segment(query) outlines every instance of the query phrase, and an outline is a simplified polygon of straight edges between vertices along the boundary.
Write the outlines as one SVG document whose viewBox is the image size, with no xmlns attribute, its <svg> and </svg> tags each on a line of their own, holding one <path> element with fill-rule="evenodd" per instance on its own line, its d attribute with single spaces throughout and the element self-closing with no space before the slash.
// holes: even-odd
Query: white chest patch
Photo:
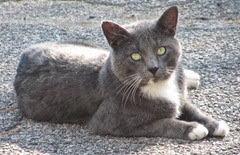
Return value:
<svg viewBox="0 0 240 155">
<path fill-rule="evenodd" d="M 151 79 L 146 86 L 141 87 L 141 92 L 146 96 L 153 99 L 157 99 L 159 98 L 164 99 L 171 102 L 171 103 L 176 105 L 177 112 L 176 113 L 176 117 L 178 117 L 179 116 L 181 112 L 180 111 L 180 97 L 179 90 L 175 73 L 173 73 L 171 77 L 168 79 L 164 81 L 155 82 L 155 84 Z"/>
</svg>

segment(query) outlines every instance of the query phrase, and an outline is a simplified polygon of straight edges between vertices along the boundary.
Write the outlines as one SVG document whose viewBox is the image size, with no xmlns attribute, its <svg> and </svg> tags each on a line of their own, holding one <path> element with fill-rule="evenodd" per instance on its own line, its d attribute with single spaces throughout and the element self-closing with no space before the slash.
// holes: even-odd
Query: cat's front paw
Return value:
<svg viewBox="0 0 240 155">
<path fill-rule="evenodd" d="M 197 140 L 202 139 L 208 135 L 208 129 L 202 125 L 200 124 L 198 124 L 195 128 L 191 129 L 193 130 L 189 132 L 188 136 L 190 140 Z"/>
<path fill-rule="evenodd" d="M 221 121 L 220 120 L 217 128 L 213 133 L 212 135 L 214 136 L 218 136 L 225 137 L 229 132 L 229 128 L 227 124 L 225 123 L 227 122 Z"/>
</svg>

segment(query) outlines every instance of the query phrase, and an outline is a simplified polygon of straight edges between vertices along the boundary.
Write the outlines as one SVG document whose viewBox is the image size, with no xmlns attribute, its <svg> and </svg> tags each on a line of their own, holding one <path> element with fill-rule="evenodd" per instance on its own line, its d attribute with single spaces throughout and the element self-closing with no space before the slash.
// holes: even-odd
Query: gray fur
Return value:
<svg viewBox="0 0 240 155">
<path fill-rule="evenodd" d="M 174 138 L 189 139 L 188 134 L 201 123 L 208 129 L 211 136 L 218 127 L 217 121 L 202 114 L 197 108 L 190 104 L 187 98 L 185 81 L 183 70 L 181 63 L 181 49 L 180 44 L 175 37 L 177 17 L 177 7 L 172 7 L 166 11 L 160 19 L 156 22 L 145 22 L 134 25 L 123 27 L 111 22 L 103 22 L 102 26 L 104 34 L 112 48 L 110 54 L 106 51 L 90 47 L 86 45 L 47 43 L 30 47 L 22 54 L 14 84 L 17 96 L 18 104 L 23 116 L 39 121 L 47 121 L 61 123 L 76 123 L 83 124 L 88 123 L 88 127 L 93 133 L 102 135 L 127 136 L 157 136 Z M 175 102 L 176 98 L 171 99 L 171 94 L 166 94 L 170 98 L 152 97 L 145 94 L 143 87 L 147 86 L 151 78 L 154 83 L 170 80 L 169 79 L 176 75 L 173 82 L 176 82 L 176 94 L 179 94 L 179 105 Z M 139 52 L 143 59 L 139 61 L 133 61 L 130 57 L 131 52 Z M 161 57 L 156 55 L 156 50 L 161 46 L 166 47 L 167 53 Z M 148 70 L 153 67 L 158 68 L 154 75 Z M 92 53 L 91 57 L 87 56 Z"/>
<path fill-rule="evenodd" d="M 65 122 L 70 123 L 86 123 L 91 117 L 96 110 L 103 99 L 102 99 L 98 82 L 98 77 L 99 71 L 105 60 L 108 52 L 92 49 L 88 52 L 98 52 L 99 57 L 88 59 L 81 54 L 82 47 L 78 45 L 47 43 L 33 46 L 29 48 L 23 53 L 18 67 L 14 85 L 16 90 L 18 105 L 24 116 L 40 121 L 48 121 L 61 123 Z M 68 53 L 69 49 L 77 50 L 75 54 L 71 53 Z M 63 48 L 68 48 L 68 51 L 63 51 Z M 92 90 L 89 93 L 88 90 Z"/>
</svg>

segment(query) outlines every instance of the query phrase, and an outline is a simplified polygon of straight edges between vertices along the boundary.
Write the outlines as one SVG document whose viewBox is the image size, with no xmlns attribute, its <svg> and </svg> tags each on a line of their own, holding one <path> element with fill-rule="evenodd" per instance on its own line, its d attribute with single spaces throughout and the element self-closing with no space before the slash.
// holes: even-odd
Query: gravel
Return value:
<svg viewBox="0 0 240 155">
<path fill-rule="evenodd" d="M 45 0 L 33 1 L 26 0 L 18 1 L 0 1 L 0 154 L 225 154 L 240 154 L 240 34 L 240 0 L 203 0 L 199 1 L 189 0 L 165 0 L 161 1 L 157 0 L 143 0 L 140 2 L 133 0 L 126 1 L 122 0 L 96 0 L 74 1 L 49 1 Z M 92 135 L 84 126 L 64 124 L 58 124 L 42 122 L 35 122 L 21 117 L 17 106 L 12 83 L 16 73 L 16 69 L 21 51 L 28 46 L 34 44 L 46 41 L 85 40 L 107 49 L 109 48 L 106 41 L 103 36 L 100 27 L 101 20 L 111 20 L 123 24 L 146 19 L 157 19 L 162 12 L 171 5 L 178 5 L 180 14 L 179 18 L 178 33 L 177 37 L 181 40 L 184 53 L 183 58 L 183 62 L 188 68 L 193 69 L 201 75 L 201 84 L 198 90 L 191 90 L 189 93 L 192 100 L 199 108 L 209 115 L 220 120 L 225 120 L 230 127 L 230 134 L 223 139 L 214 137 L 209 137 L 203 140 L 193 142 L 175 139 L 157 138 L 147 138 L 143 137 L 135 138 L 127 138 Z"/>
</svg>

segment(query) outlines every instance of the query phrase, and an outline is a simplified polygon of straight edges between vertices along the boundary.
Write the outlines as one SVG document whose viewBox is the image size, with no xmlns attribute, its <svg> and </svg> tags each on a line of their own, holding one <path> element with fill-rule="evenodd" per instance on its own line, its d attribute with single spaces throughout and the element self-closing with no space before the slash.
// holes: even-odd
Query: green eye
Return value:
<svg viewBox="0 0 240 155">
<path fill-rule="evenodd" d="M 160 56 L 165 54 L 166 52 L 166 51 L 165 47 L 160 47 L 157 52 L 157 56 L 158 54 Z"/>
<path fill-rule="evenodd" d="M 138 61 L 139 60 L 142 58 L 140 54 L 138 53 L 133 53 L 132 52 L 131 57 L 134 61 Z"/>
</svg>

